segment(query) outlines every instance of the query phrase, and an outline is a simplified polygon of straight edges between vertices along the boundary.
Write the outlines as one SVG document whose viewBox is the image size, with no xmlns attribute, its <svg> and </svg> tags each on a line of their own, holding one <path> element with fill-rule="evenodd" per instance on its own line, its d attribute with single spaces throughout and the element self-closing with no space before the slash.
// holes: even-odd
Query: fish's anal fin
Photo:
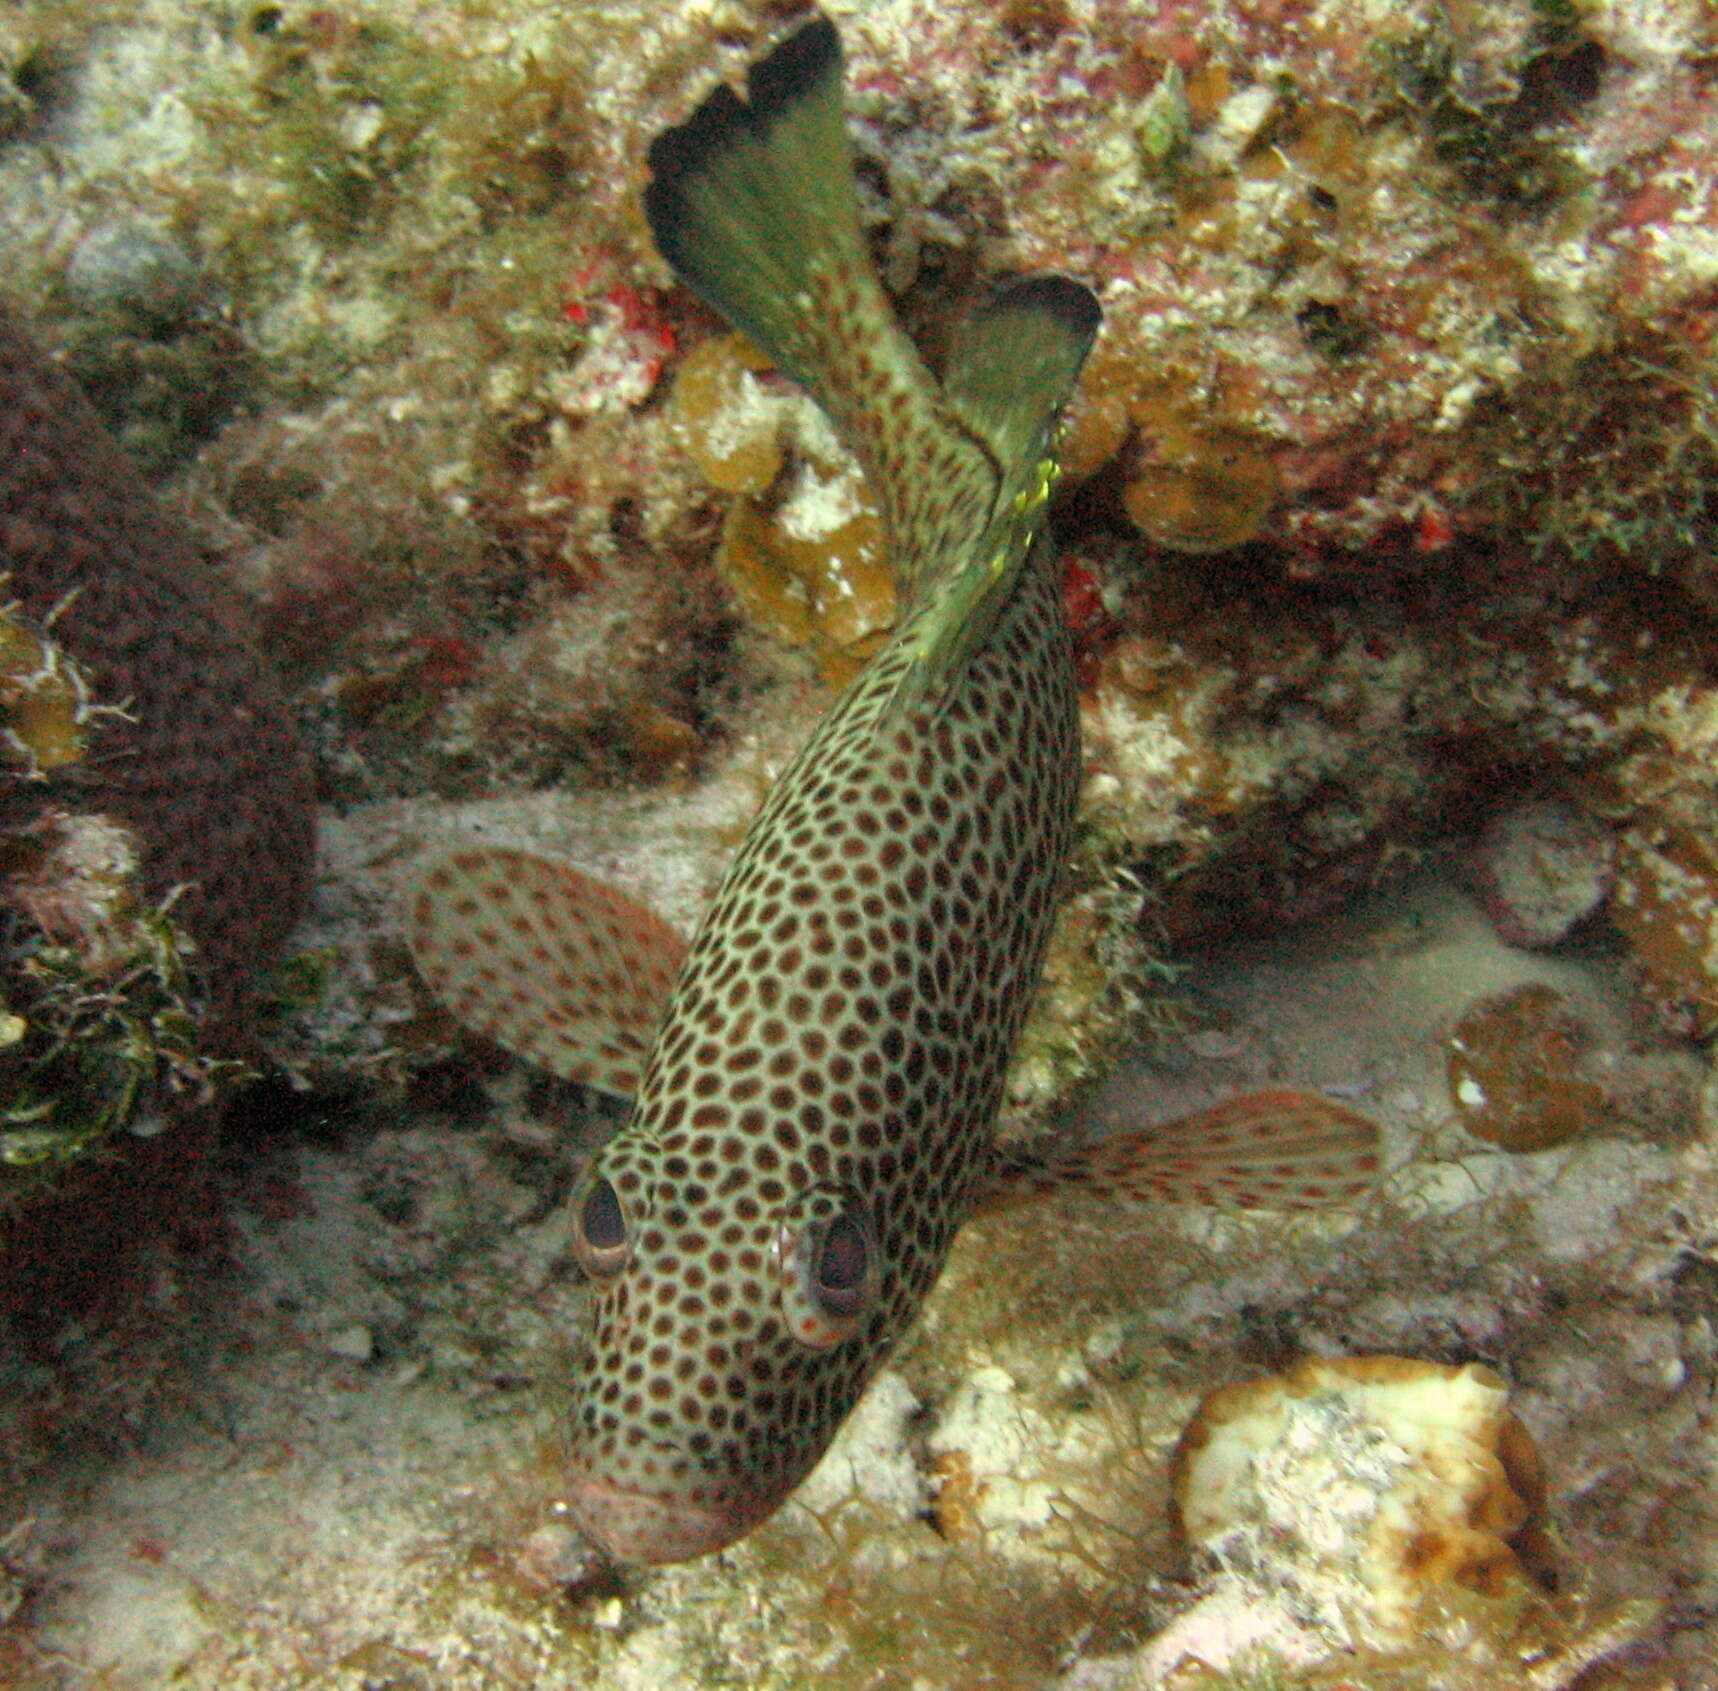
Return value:
<svg viewBox="0 0 1718 1691">
<path fill-rule="evenodd" d="M 658 249 L 680 280 L 750 339 L 821 404 L 860 460 L 883 506 L 904 602 L 967 554 L 996 511 L 999 475 L 992 457 L 955 416 L 912 343 L 899 326 L 869 261 L 845 125 L 840 40 L 829 19 L 817 15 L 752 67 L 744 100 L 723 84 L 710 93 L 685 122 L 657 137 L 648 154 L 652 175 L 642 201 Z"/>
<path fill-rule="evenodd" d="M 1369 1118 L 1318 1093 L 1278 1088 L 1245 1095 L 1172 1121 L 1122 1133 L 1067 1154 L 998 1151 L 974 1200 L 974 1212 L 993 1213 L 1045 1195 L 1073 1190 L 1124 1202 L 1180 1202 L 1235 1209 L 1320 1210 L 1356 1205 L 1371 1191 L 1381 1170 L 1380 1131 Z"/>
<path fill-rule="evenodd" d="M 568 865 L 508 847 L 478 846 L 454 850 L 427 868 L 408 898 L 407 939 L 422 979 L 462 1024 L 558 1075 L 624 1098 L 633 1097 L 687 949 L 685 940 L 653 911 Z"/>
</svg>

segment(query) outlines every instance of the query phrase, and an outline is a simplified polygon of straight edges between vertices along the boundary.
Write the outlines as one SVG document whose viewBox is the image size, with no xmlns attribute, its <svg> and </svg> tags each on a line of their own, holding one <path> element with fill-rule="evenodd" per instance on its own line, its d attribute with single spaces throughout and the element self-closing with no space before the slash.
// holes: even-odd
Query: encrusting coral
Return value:
<svg viewBox="0 0 1718 1691">
<path fill-rule="evenodd" d="M 1530 983 L 1470 1005 L 1453 1026 L 1447 1042 L 1447 1083 L 1459 1118 L 1472 1134 L 1517 1153 L 1548 1149 L 1600 1128 L 1614 1108 L 1611 1092 L 1592 1060 L 1595 1035 L 1554 988 L 1538 983 Z"/>
<path fill-rule="evenodd" d="M 313 827 L 308 766 L 235 598 L 165 515 L 71 384 L 29 347 L 21 333 L 0 320 L 0 560 L 10 593 L 37 623 L 53 622 L 55 640 L 86 673 L 95 696 L 118 710 L 103 726 L 99 756 L 85 759 L 72 778 L 80 807 L 115 815 L 141 839 L 145 883 L 157 897 L 184 885 L 176 916 L 197 942 L 200 973 L 217 1023 L 243 1006 L 305 901 L 313 863 Z"/>
<path fill-rule="evenodd" d="M 790 645 L 811 650 L 829 683 L 842 684 L 880 646 L 894 620 L 897 594 L 888 562 L 882 516 L 855 460 L 803 394 L 764 385 L 767 362 L 737 334 L 709 340 L 689 354 L 676 379 L 672 407 L 688 451 L 713 488 L 736 495 L 725 519 L 715 562 L 747 618 Z"/>
<path fill-rule="evenodd" d="M 1281 1374 L 1223 1388 L 1202 1400 L 1176 1446 L 1170 1468 L 1175 1532 L 1201 1577 L 1204 1593 L 1141 1653 L 1132 1676 L 1093 1663 L 1069 1676 L 1068 1691 L 1168 1684 L 1218 1685 L 1250 1663 L 1272 1664 L 1291 1684 L 1372 1686 L 1405 1683 L 1562 1687 L 1635 1641 L 1652 1620 L 1651 1604 L 1620 1604 L 1604 1616 L 1552 1601 L 1560 1573 L 1545 1522 L 1546 1481 L 1534 1440 L 1510 1407 L 1504 1379 L 1482 1364 L 1447 1365 L 1389 1354 L 1305 1360 Z M 1445 1679 L 1458 1662 L 1466 1678 Z"/>
<path fill-rule="evenodd" d="M 1223 1389 L 1205 1399 L 1182 1435 L 1170 1469 L 1176 1527 L 1186 1543 L 1268 1590 L 1278 1578 L 1287 1589 L 1304 1580 L 1309 1620 L 1351 1625 L 1387 1635 L 1412 1635 L 1427 1595 L 1450 1583 L 1493 1594 L 1524 1573 L 1521 1546 L 1538 1555 L 1545 1484 L 1531 1436 L 1506 1407 L 1507 1385 L 1491 1370 L 1471 1365 L 1456 1367 L 1399 1357 L 1369 1356 L 1304 1361 L 1286 1374 Z M 1332 1579 L 1347 1590 L 1340 1621 L 1334 1586 L 1314 1598 L 1313 1589 Z"/>
<path fill-rule="evenodd" d="M 35 910 L 56 905 L 66 933 L 42 920 L 39 945 L 16 931 L 7 969 L 24 968 L 33 982 L 28 1002 L 10 1006 L 42 1024 L 7 1050 L 7 1119 L 13 1130 L 36 1119 L 38 1158 L 7 1141 L 7 1164 L 57 1161 L 133 1122 L 135 1097 L 156 1081 L 171 1091 L 199 1076 L 177 1107 L 199 1102 L 218 1067 L 196 1049 L 237 1051 L 250 1037 L 244 1018 L 309 890 L 314 847 L 309 769 L 233 597 L 170 522 L 72 385 L 0 318 L 0 567 L 19 608 L 5 623 L 13 658 L 7 740 L 28 755 L 0 792 L 13 874 L 66 878 L 34 896 Z M 196 1155 L 169 1134 L 65 1182 L 8 1221 L 0 1251 L 0 1307 L 20 1307 L 86 1253 L 111 1249 L 122 1205 L 127 1242 L 147 1231 L 147 1192 Z M 47 831 L 73 837 L 93 819 L 122 832 L 91 902 L 72 879 L 72 862 L 37 838 L 51 805 L 65 815 Z M 81 1099 L 78 1088 L 115 1061 L 123 1079 Z M 88 736 L 88 696 L 110 707 Z M 55 1116 L 69 1111 L 79 1122 L 54 1139 Z M 113 945 L 113 921 L 134 924 L 129 940 Z M 142 1001 L 125 983 L 149 983 Z"/>
</svg>

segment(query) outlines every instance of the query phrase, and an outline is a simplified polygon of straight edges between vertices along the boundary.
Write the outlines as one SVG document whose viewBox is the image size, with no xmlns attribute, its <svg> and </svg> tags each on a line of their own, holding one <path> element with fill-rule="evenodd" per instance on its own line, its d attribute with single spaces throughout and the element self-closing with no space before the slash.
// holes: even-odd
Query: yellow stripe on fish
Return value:
<svg viewBox="0 0 1718 1691">
<path fill-rule="evenodd" d="M 1081 1181 L 1079 1156 L 1052 1166 L 998 1154 L 993 1135 L 1010 1056 L 1037 985 L 1073 827 L 1081 760 L 1071 652 L 1052 564 L 1039 538 L 1054 471 L 1053 431 L 1100 319 L 1088 289 L 1054 275 L 1007 282 L 968 318 L 939 385 L 895 323 L 865 254 L 842 112 L 840 47 L 833 25 L 819 16 L 752 68 L 747 101 L 723 87 L 653 145 L 645 206 L 658 246 L 681 278 L 815 395 L 863 461 L 884 504 L 905 609 L 892 638 L 834 706 L 768 795 L 678 968 L 625 1126 L 598 1155 L 572 1203 L 574 1251 L 595 1286 L 594 1325 L 572 1401 L 570 1507 L 589 1535 L 622 1560 L 672 1562 L 722 1548 L 774 1511 L 817 1461 L 938 1276 L 955 1232 L 977 1205 L 1015 1189 Z M 594 1003 L 636 1020 L 677 963 L 678 939 L 572 869 L 480 847 L 438 864 L 413 903 L 412 944 L 425 977 L 466 1018 L 540 1062 L 614 1090 L 628 1091 L 641 1032 L 602 1027 Z M 1228 1177 L 1198 1159 L 1195 1130 L 1154 1162 L 1147 1134 L 1110 1142 L 1100 1183 L 1129 1195 L 1197 1190 L 1235 1199 L 1253 1178 L 1281 1206 L 1356 1193 L 1376 1169 L 1376 1132 L 1363 1118 L 1302 1094 L 1275 1094 L 1269 1107 L 1210 1114 Z M 1293 1148 L 1311 1123 L 1318 1147 L 1298 1161 Z M 616 943 L 635 971 L 615 980 Z"/>
</svg>

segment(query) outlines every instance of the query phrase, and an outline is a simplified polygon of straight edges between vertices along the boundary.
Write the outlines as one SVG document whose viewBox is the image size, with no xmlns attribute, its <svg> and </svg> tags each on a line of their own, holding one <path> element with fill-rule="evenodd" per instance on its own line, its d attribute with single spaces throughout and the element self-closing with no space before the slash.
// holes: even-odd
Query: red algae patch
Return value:
<svg viewBox="0 0 1718 1691">
<path fill-rule="evenodd" d="M 1560 1145 L 1599 1126 L 1607 1106 L 1605 1086 L 1582 1072 L 1582 1061 L 1594 1044 L 1594 1035 L 1556 990 L 1540 983 L 1530 983 L 1472 1005 L 1457 1022 L 1448 1040 L 1447 1074 L 1450 1092 L 1463 1125 L 1474 1135 L 1515 1153 L 1539 1151 Z"/>
</svg>

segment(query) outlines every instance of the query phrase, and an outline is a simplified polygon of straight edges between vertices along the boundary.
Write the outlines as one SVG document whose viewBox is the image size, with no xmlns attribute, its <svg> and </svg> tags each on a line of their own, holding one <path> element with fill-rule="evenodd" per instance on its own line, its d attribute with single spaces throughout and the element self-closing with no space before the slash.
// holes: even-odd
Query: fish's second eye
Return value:
<svg viewBox="0 0 1718 1691">
<path fill-rule="evenodd" d="M 870 1211 L 852 1196 L 817 1190 L 808 1196 L 800 1215 L 783 1224 L 778 1235 L 777 1256 L 783 1314 L 792 1337 L 810 1348 L 823 1350 L 857 1333 L 877 1301 L 881 1280 L 881 1245 Z"/>
<path fill-rule="evenodd" d="M 573 1207 L 572 1242 L 575 1255 L 583 1268 L 594 1280 L 612 1279 L 624 1267 L 630 1248 L 625 1212 L 618 1194 L 610 1181 L 599 1175 L 588 1183 Z"/>
</svg>

